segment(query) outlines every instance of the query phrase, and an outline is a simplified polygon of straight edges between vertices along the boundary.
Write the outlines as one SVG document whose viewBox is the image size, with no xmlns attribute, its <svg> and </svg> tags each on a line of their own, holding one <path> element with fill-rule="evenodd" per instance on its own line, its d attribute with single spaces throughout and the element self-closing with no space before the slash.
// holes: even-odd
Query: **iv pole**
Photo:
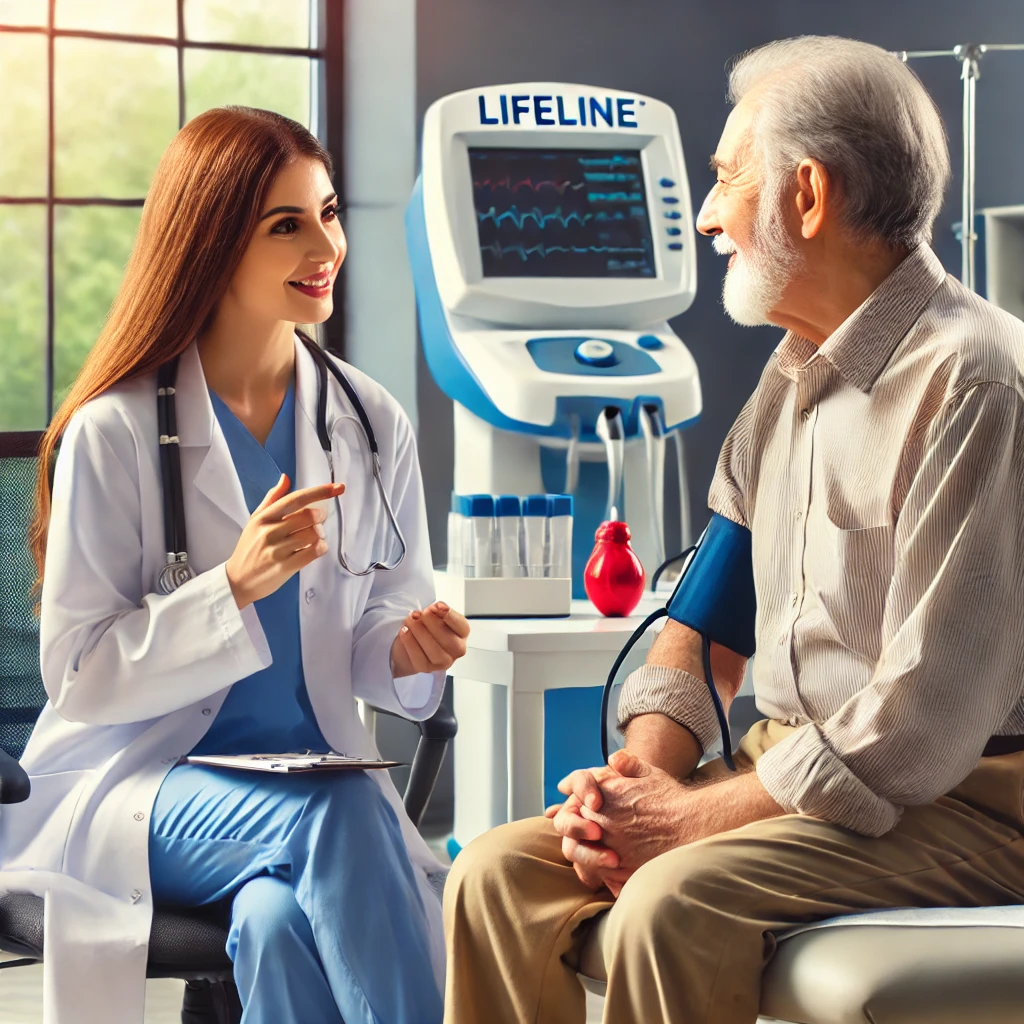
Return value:
<svg viewBox="0 0 1024 1024">
<path fill-rule="evenodd" d="M 1024 44 L 970 44 L 958 44 L 951 50 L 896 51 L 896 56 L 905 63 L 912 59 L 954 56 L 962 65 L 961 78 L 963 82 L 963 173 L 961 234 L 962 254 L 961 282 L 973 291 L 975 287 L 975 246 L 977 239 L 975 229 L 975 160 L 976 88 L 980 73 L 980 63 L 984 53 L 996 51 L 1024 51 Z"/>
</svg>

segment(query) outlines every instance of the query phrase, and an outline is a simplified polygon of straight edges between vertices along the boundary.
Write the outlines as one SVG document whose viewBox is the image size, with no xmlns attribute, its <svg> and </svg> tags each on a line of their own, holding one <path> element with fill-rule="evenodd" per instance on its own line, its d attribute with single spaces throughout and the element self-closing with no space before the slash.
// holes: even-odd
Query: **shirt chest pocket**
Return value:
<svg viewBox="0 0 1024 1024">
<path fill-rule="evenodd" d="M 881 630 L 885 604 L 894 568 L 893 527 L 887 524 L 863 527 L 839 526 L 828 511 L 808 522 L 808 542 L 805 560 L 805 574 L 817 597 L 821 612 L 831 624 L 838 640 L 846 646 L 870 659 L 877 659 L 881 652 Z"/>
</svg>

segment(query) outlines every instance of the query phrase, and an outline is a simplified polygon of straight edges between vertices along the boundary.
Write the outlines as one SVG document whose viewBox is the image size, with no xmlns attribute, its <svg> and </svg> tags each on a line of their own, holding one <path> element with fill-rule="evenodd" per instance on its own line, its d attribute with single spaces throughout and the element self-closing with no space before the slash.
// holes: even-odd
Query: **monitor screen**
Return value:
<svg viewBox="0 0 1024 1024">
<path fill-rule="evenodd" d="M 480 252 L 484 277 L 655 278 L 656 270 L 641 158 L 639 151 L 487 148 L 469 148 L 469 154 Z"/>
</svg>

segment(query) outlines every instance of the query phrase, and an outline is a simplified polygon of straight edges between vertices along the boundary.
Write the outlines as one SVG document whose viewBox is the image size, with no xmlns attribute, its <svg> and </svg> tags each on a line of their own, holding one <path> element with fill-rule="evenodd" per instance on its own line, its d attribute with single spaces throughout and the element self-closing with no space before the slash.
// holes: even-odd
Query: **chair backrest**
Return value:
<svg viewBox="0 0 1024 1024">
<path fill-rule="evenodd" d="M 39 713 L 47 699 L 41 678 L 39 652 L 39 621 L 32 608 L 31 589 L 35 576 L 35 566 L 28 547 L 28 530 L 33 508 L 37 461 L 36 454 L 40 433 L 0 433 L 0 748 L 15 758 L 20 758 Z"/>
</svg>

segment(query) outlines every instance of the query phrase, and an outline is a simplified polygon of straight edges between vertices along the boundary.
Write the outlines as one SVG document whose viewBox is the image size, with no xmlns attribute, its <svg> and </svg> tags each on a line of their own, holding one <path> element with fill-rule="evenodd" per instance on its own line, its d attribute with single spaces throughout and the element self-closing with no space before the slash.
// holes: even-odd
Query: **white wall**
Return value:
<svg viewBox="0 0 1024 1024">
<path fill-rule="evenodd" d="M 385 386 L 401 403 L 416 426 L 417 420 L 416 389 L 417 328 L 414 295 L 405 242 L 404 213 L 413 186 L 417 164 L 416 57 L 416 0 L 349 0 L 345 5 L 345 191 L 348 209 L 345 225 L 350 248 L 346 266 L 346 359 Z"/>
<path fill-rule="evenodd" d="M 416 87 L 416 0 L 345 0 L 345 16 L 344 180 L 347 209 L 345 227 L 350 247 L 346 262 L 346 359 L 383 385 L 396 397 L 417 427 L 417 320 L 414 293 L 405 240 L 404 215 L 418 167 Z M 411 763 L 419 733 L 409 722 L 377 715 L 377 740 L 385 756 Z M 433 818 L 451 819 L 451 782 L 432 804 Z M 400 767 L 391 772 L 401 792 L 409 771 Z"/>
</svg>

